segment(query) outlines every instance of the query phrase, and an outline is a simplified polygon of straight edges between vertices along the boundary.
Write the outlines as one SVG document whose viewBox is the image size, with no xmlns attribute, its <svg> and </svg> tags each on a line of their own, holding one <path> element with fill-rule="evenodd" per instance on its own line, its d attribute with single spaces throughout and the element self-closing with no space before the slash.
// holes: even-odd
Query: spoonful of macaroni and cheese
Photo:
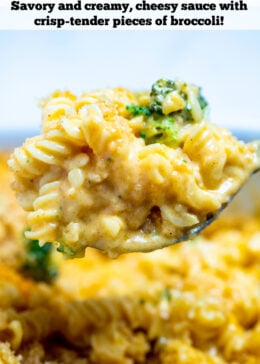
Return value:
<svg viewBox="0 0 260 364">
<path fill-rule="evenodd" d="M 87 93 L 78 98 L 70 92 L 56 92 L 42 102 L 43 113 L 42 134 L 26 140 L 23 146 L 15 149 L 8 163 L 15 175 L 14 187 L 21 205 L 28 213 L 28 224 L 30 228 L 26 233 L 27 238 L 37 240 L 42 244 L 52 242 L 57 245 L 57 249 L 69 257 L 81 257 L 88 246 L 103 250 L 113 257 L 123 253 L 136 251 L 147 252 L 186 240 L 207 226 L 229 202 L 253 172 L 260 168 L 259 142 L 245 143 L 237 139 L 227 130 L 208 122 L 208 105 L 199 87 L 179 81 L 160 79 L 152 85 L 151 91 L 135 93 L 123 88 L 108 89 Z"/>
</svg>

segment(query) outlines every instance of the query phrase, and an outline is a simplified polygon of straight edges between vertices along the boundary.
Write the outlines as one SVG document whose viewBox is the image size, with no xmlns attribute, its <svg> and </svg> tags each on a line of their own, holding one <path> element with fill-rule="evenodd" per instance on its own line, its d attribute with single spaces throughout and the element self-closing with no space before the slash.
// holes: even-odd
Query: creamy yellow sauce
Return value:
<svg viewBox="0 0 260 364">
<path fill-rule="evenodd" d="M 17 193 L 19 202 L 28 212 L 28 225 L 31 229 L 26 234 L 29 239 L 38 239 L 41 243 L 53 242 L 69 257 L 82 256 L 86 247 L 91 246 L 105 251 L 111 256 L 132 251 L 150 251 L 168 245 L 186 235 L 189 230 L 206 220 L 222 207 L 246 180 L 259 164 L 256 143 L 246 144 L 237 140 L 229 131 L 209 123 L 198 102 L 198 87 L 177 83 L 176 90 L 167 92 L 163 98 L 153 98 L 153 94 L 145 92 L 137 95 L 123 88 L 109 89 L 84 94 L 78 98 L 68 92 L 56 92 L 43 102 L 43 117 L 42 134 L 26 140 L 23 146 L 14 150 L 10 159 L 9 164 L 15 175 L 14 189 Z M 129 104 L 144 108 L 152 104 L 147 113 L 151 113 L 155 100 L 161 109 L 155 113 L 168 124 L 164 128 L 165 134 L 160 142 L 161 134 L 146 140 L 147 135 L 152 132 L 148 125 L 149 119 L 143 114 L 131 115 Z M 165 133 L 174 125 L 176 137 L 171 139 Z M 186 121 L 180 116 L 182 111 L 189 112 L 191 120 Z M 152 120 L 154 133 L 158 121 Z"/>
<path fill-rule="evenodd" d="M 0 270 L 0 363 L 17 364 L 41 363 L 64 364 L 142 364 L 246 364 L 258 364 L 260 356 L 260 303 L 259 294 L 260 272 L 260 215 L 256 213 L 244 215 L 244 209 L 235 209 L 234 214 L 224 214 L 198 237 L 192 241 L 145 254 L 139 253 L 125 254 L 113 260 L 99 251 L 89 248 L 85 257 L 80 259 L 57 260 L 58 275 L 51 285 L 32 281 L 21 274 L 21 258 L 24 254 L 22 242 L 22 231 L 26 225 L 23 213 L 14 198 L 14 194 L 10 187 L 12 176 L 7 170 L 6 155 L 1 155 L 0 162 L 1 195 L 5 196 L 5 203 L 1 205 L 0 228 L 1 263 Z M 250 206 L 259 198 L 259 180 L 256 180 L 256 191 L 243 196 Z M 14 244 L 19 254 L 14 255 Z"/>
</svg>

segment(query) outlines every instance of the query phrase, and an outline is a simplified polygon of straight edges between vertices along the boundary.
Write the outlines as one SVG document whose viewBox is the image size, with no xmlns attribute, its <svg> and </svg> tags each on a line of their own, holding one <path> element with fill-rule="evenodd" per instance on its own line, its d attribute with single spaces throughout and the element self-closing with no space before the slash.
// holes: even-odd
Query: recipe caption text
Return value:
<svg viewBox="0 0 260 364">
<path fill-rule="evenodd" d="M 202 2 L 161 2 L 148 0 L 123 2 L 95 2 L 78 0 L 71 2 L 31 2 L 11 1 L 9 10 L 14 14 L 22 14 L 29 13 L 32 15 L 29 19 L 31 27 L 36 28 L 73 29 L 85 28 L 116 29 L 138 28 L 144 29 L 151 28 L 155 29 L 170 28 L 220 28 L 226 25 L 226 14 L 242 14 L 247 12 L 249 8 L 248 1 L 242 0 L 236 1 Z"/>
</svg>

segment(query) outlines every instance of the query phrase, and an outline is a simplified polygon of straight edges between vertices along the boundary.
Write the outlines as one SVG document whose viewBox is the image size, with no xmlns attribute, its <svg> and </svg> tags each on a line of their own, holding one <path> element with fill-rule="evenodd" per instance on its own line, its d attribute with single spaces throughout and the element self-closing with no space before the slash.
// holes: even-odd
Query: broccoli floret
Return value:
<svg viewBox="0 0 260 364">
<path fill-rule="evenodd" d="M 175 119 L 171 116 L 163 116 L 159 114 L 154 114 L 148 118 L 145 123 L 145 128 L 140 132 L 140 136 L 145 139 L 145 143 L 148 144 L 158 143 L 162 143 L 169 146 L 175 146 L 178 138 L 177 139 L 178 133 L 175 124 Z"/>
<path fill-rule="evenodd" d="M 177 89 L 174 81 L 170 80 L 160 79 L 152 85 L 150 96 L 151 98 L 151 102 L 149 106 L 149 109 L 153 112 L 162 112 L 162 104 L 166 95 L 171 92 L 176 90 Z"/>
<path fill-rule="evenodd" d="M 126 108 L 131 114 L 132 116 L 145 115 L 147 116 L 151 114 L 151 110 L 150 112 L 149 108 L 141 106 L 135 105 L 127 105 Z"/>
<path fill-rule="evenodd" d="M 193 85 L 189 85 L 183 82 L 163 79 L 159 79 L 152 86 L 150 94 L 150 101 L 147 106 L 129 105 L 125 108 L 130 112 L 132 117 L 142 115 L 144 127 L 139 132 L 139 136 L 144 139 L 146 144 L 158 143 L 162 143 L 172 147 L 178 147 L 178 130 L 186 124 L 200 121 L 205 114 L 205 110 L 208 104 L 204 97 L 201 94 L 201 89 Z M 177 103 L 177 107 L 171 111 L 162 110 L 166 96 L 173 91 L 172 98 L 173 105 Z"/>
<path fill-rule="evenodd" d="M 46 243 L 42 248 L 39 244 L 38 240 L 30 240 L 25 238 L 23 233 L 23 239 L 25 247 L 25 258 L 23 263 L 21 269 L 22 274 L 36 281 L 43 281 L 49 283 L 51 283 L 58 273 L 57 267 L 53 262 L 51 257 L 53 246 L 51 243 Z"/>
</svg>

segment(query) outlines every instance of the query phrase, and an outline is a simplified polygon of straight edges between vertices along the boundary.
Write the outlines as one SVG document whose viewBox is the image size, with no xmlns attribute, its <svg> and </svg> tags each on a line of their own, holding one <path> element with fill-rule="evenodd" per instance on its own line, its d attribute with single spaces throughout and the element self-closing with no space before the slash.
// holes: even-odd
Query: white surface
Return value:
<svg viewBox="0 0 260 364">
<path fill-rule="evenodd" d="M 37 100 L 57 89 L 69 89 L 78 94 L 85 90 L 118 85 L 138 89 L 148 88 L 157 79 L 162 77 L 173 78 L 177 77 L 186 81 L 195 83 L 203 87 L 203 92 L 211 106 L 211 120 L 226 127 L 241 129 L 260 129 L 259 87 L 260 83 L 260 31 L 93 31 L 77 32 L 9 31 L 0 31 L 0 130 L 34 130 L 40 127 L 40 111 L 37 107 Z"/>
</svg>

